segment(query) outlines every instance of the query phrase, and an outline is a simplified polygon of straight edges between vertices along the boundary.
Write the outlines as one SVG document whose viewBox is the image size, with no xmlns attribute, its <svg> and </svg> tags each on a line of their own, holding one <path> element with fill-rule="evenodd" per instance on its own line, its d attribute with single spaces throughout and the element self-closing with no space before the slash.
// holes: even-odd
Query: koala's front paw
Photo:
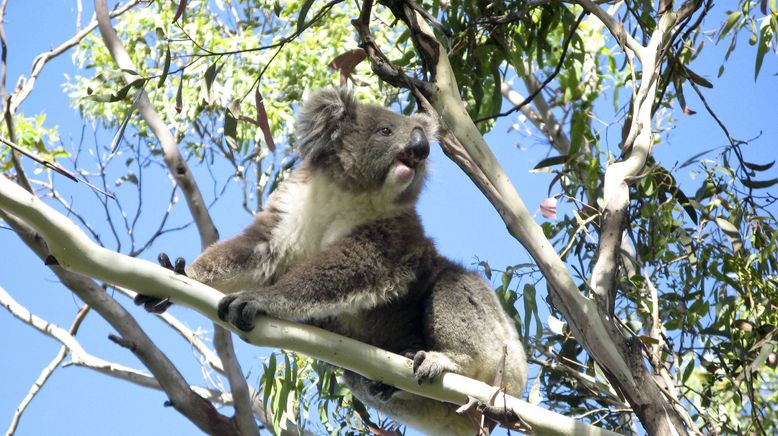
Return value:
<svg viewBox="0 0 778 436">
<path fill-rule="evenodd" d="M 455 367 L 449 358 L 442 354 L 437 352 L 432 352 L 418 351 L 413 358 L 413 371 L 416 379 L 419 385 L 424 381 L 432 382 L 437 377 L 446 371 L 452 371 Z"/>
<path fill-rule="evenodd" d="M 263 306 L 255 293 L 249 292 L 243 292 L 225 296 L 219 303 L 218 308 L 218 315 L 221 320 L 226 321 L 234 325 L 241 330 L 246 331 L 252 330 L 254 326 L 254 320 L 258 314 L 265 313 L 261 310 Z"/>
<path fill-rule="evenodd" d="M 162 313 L 173 304 L 168 298 L 162 298 L 141 294 L 137 294 L 133 300 L 136 305 L 142 305 L 149 313 Z M 163 252 L 158 255 L 158 261 L 161 266 L 178 274 L 186 276 L 185 269 L 185 260 L 181 257 L 176 259 L 175 265 L 171 264 L 169 257 Z"/>
</svg>

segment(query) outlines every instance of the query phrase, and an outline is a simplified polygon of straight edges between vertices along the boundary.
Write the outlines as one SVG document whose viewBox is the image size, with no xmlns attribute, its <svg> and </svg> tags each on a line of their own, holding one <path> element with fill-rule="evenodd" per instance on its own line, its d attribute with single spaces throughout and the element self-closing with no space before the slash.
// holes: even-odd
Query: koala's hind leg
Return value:
<svg viewBox="0 0 778 436">
<path fill-rule="evenodd" d="M 479 428 L 474 419 L 466 415 L 462 416 L 456 413 L 457 406 L 418 396 L 366 378 L 349 371 L 344 371 L 344 377 L 353 394 L 366 405 L 392 418 L 428 435 L 439 436 L 471 436 L 479 434 Z"/>
<path fill-rule="evenodd" d="M 523 392 L 527 378 L 526 356 L 513 323 L 504 312 L 495 294 L 480 277 L 452 263 L 438 277 L 428 298 L 424 315 L 424 333 L 427 351 L 417 353 L 414 363 L 417 379 L 434 378 L 442 371 L 449 371 L 461 374 L 489 384 L 494 384 L 505 352 L 504 372 L 501 383 L 509 395 L 520 396 Z"/>
</svg>

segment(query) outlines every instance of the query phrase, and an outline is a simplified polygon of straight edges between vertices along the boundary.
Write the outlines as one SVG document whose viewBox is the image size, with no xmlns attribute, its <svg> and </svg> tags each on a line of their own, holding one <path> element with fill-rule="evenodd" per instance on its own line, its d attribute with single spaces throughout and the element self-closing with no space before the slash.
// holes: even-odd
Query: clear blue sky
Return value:
<svg viewBox="0 0 778 436">
<path fill-rule="evenodd" d="M 71 367 L 59 369 L 27 411 L 18 431 L 18 435 L 193 434 L 198 431 L 173 409 L 161 407 L 166 398 L 158 391 L 137 387 L 84 369 Z M 524 250 L 507 233 L 501 219 L 470 181 L 436 148 L 432 152 L 433 172 L 418 208 L 428 232 L 437 242 L 440 251 L 468 266 L 480 258 L 498 269 L 528 260 Z M 707 48 L 694 71 L 714 81 L 715 89 L 705 92 L 711 104 L 736 138 L 750 138 L 762 133 L 762 137 L 744 150 L 748 160 L 763 163 L 776 159 L 778 132 L 775 104 L 778 99 L 778 62 L 773 54 L 768 54 L 758 83 L 753 80 L 754 50 L 742 40 L 721 80 L 715 77 L 723 55 L 721 48 Z M 12 90 L 19 75 L 28 75 L 33 57 L 71 37 L 75 28 L 75 0 L 10 0 L 6 17 L 6 33 L 9 47 L 7 87 Z M 53 274 L 8 230 L 0 228 L 0 285 L 36 314 L 67 328 L 81 303 L 59 285 Z M 0 429 L 6 429 L 14 410 L 42 369 L 58 352 L 60 345 L 0 310 L 0 347 L 4 355 L 0 362 Z M 546 195 L 550 175 L 529 173 L 529 169 L 548 154 L 548 149 L 538 138 L 505 133 L 514 119 L 501 121 L 487 139 L 532 212 Z M 59 87 L 65 75 L 74 71 L 67 54 L 47 66 L 31 97 L 21 106 L 25 114 L 47 113 L 47 124 L 57 124 L 66 147 L 80 139 L 82 122 Z M 668 167 L 701 151 L 726 144 L 724 136 L 704 111 L 701 104 L 690 92 L 687 97 L 697 116 L 680 116 L 676 129 L 656 149 L 656 157 Z M 132 307 L 134 313 L 192 383 L 203 384 L 196 361 L 189 347 L 151 317 Z M 88 351 L 102 358 L 141 368 L 132 355 L 106 339 L 112 330 L 93 313 L 85 320 L 78 337 Z M 242 212 L 236 189 L 231 189 L 212 212 L 223 237 L 234 234 L 249 222 L 250 216 Z M 195 230 L 191 228 L 160 240 L 143 257 L 153 259 L 158 250 L 183 255 L 190 260 L 200 251 Z M 85 186 L 54 176 L 59 189 L 76 202 L 76 208 L 100 214 L 94 197 Z M 146 191 L 145 212 L 166 207 L 169 183 L 158 174 L 146 181 L 147 186 L 162 186 L 163 196 Z M 263 350 L 240 345 L 242 363 L 255 382 Z M 171 310 L 193 328 L 200 325 L 210 329 L 208 321 L 185 308 L 176 307 Z M 94 138 L 91 126 L 86 127 L 86 146 L 109 143 L 113 132 L 100 132 Z M 186 222 L 186 209 L 181 203 L 172 219 L 178 223 Z M 692 193 L 697 188 L 681 175 L 680 180 Z M 98 222 L 96 226 L 109 242 L 106 226 Z M 93 161 L 84 156 L 84 167 L 94 169 Z M 709 19 L 706 29 L 716 28 L 716 20 Z M 720 17 L 724 10 L 719 6 L 712 17 Z M 210 199 L 214 192 L 206 184 L 205 193 Z M 91 2 L 85 1 L 85 9 L 91 10 Z M 775 169 L 764 178 L 777 176 Z M 30 174 L 35 166 L 27 164 Z"/>
</svg>

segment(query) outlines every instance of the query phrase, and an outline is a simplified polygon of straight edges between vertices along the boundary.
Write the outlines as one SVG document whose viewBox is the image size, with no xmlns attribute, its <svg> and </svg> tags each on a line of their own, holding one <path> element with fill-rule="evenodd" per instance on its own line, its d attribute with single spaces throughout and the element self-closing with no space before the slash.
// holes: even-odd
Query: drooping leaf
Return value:
<svg viewBox="0 0 778 436">
<path fill-rule="evenodd" d="M 741 183 L 745 186 L 752 189 L 762 189 L 770 187 L 774 185 L 778 184 L 778 178 L 773 178 L 775 179 L 756 181 L 758 180 L 744 179 L 740 179 Z"/>
<path fill-rule="evenodd" d="M 304 4 L 300 7 L 300 11 L 298 15 L 297 26 L 297 33 L 302 32 L 304 28 L 306 16 L 314 2 L 314 0 L 306 0 Z"/>
<path fill-rule="evenodd" d="M 690 81 L 700 86 L 707 88 L 713 88 L 713 84 L 706 79 L 692 71 L 690 68 L 684 67 L 685 72 Z"/>
<path fill-rule="evenodd" d="M 768 33 L 771 29 L 770 26 L 764 25 L 759 33 L 759 41 L 757 49 L 757 53 L 755 61 L 755 67 L 754 80 L 756 80 L 758 76 L 762 66 L 765 54 L 770 50 L 771 41 Z"/>
<path fill-rule="evenodd" d="M 168 45 L 166 48 L 166 54 L 164 60 L 163 69 L 161 75 L 157 84 L 157 88 L 161 88 L 163 85 L 168 75 L 169 70 L 171 62 L 171 53 Z"/>
<path fill-rule="evenodd" d="M 697 212 L 691 203 L 689 199 L 679 187 L 675 184 L 675 180 L 673 178 L 674 187 L 673 194 L 677 201 L 684 209 L 692 221 L 696 224 L 698 223 L 698 217 Z"/>
<path fill-rule="evenodd" d="M 133 113 L 134 113 L 138 103 L 141 96 L 144 91 L 144 87 L 140 87 L 137 91 L 133 99 L 133 102 L 124 117 L 119 127 L 112 140 L 110 147 L 111 153 L 115 153 L 123 136 L 125 130 Z"/>
<path fill-rule="evenodd" d="M 776 161 L 775 160 L 767 164 L 757 164 L 748 162 L 744 162 L 744 165 L 750 169 L 751 169 L 755 171 L 765 171 L 770 169 L 774 165 Z"/>
<path fill-rule="evenodd" d="M 178 88 L 176 93 L 175 104 L 175 108 L 176 112 L 180 114 L 182 112 L 183 108 L 183 84 L 184 78 L 183 80 L 183 75 L 182 73 L 182 77 L 179 83 Z"/>
<path fill-rule="evenodd" d="M 237 120 L 232 111 L 228 107 L 225 111 L 224 128 L 224 138 L 230 148 L 234 150 L 239 150 L 237 139 Z"/>
<path fill-rule="evenodd" d="M 176 10 L 172 23 L 175 23 L 183 14 L 186 8 L 187 4 L 187 0 L 179 0 L 179 3 Z"/>
<path fill-rule="evenodd" d="M 217 70 L 217 64 L 218 63 L 214 62 L 207 68 L 204 75 L 205 83 L 206 88 L 209 93 L 216 76 Z"/>
<path fill-rule="evenodd" d="M 340 72 L 340 86 L 345 87 L 350 76 L 355 67 L 367 57 L 365 50 L 359 48 L 357 49 L 349 50 L 339 55 L 330 62 L 329 66 L 332 70 Z"/>
<path fill-rule="evenodd" d="M 267 146 L 270 151 L 274 152 L 276 148 L 272 135 L 269 124 L 268 116 L 258 86 L 255 91 L 255 104 L 257 112 L 257 121 L 262 131 Z"/>
</svg>

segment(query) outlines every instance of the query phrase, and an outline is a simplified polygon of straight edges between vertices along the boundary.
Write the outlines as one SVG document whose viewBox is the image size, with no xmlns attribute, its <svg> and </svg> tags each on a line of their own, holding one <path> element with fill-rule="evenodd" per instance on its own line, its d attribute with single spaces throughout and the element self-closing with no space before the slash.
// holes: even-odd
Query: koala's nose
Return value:
<svg viewBox="0 0 778 436">
<path fill-rule="evenodd" d="M 428 140 L 423 130 L 419 127 L 415 127 L 411 132 L 409 142 L 406 151 L 410 156 L 416 160 L 420 161 L 428 157 L 430 149 Z"/>
</svg>

